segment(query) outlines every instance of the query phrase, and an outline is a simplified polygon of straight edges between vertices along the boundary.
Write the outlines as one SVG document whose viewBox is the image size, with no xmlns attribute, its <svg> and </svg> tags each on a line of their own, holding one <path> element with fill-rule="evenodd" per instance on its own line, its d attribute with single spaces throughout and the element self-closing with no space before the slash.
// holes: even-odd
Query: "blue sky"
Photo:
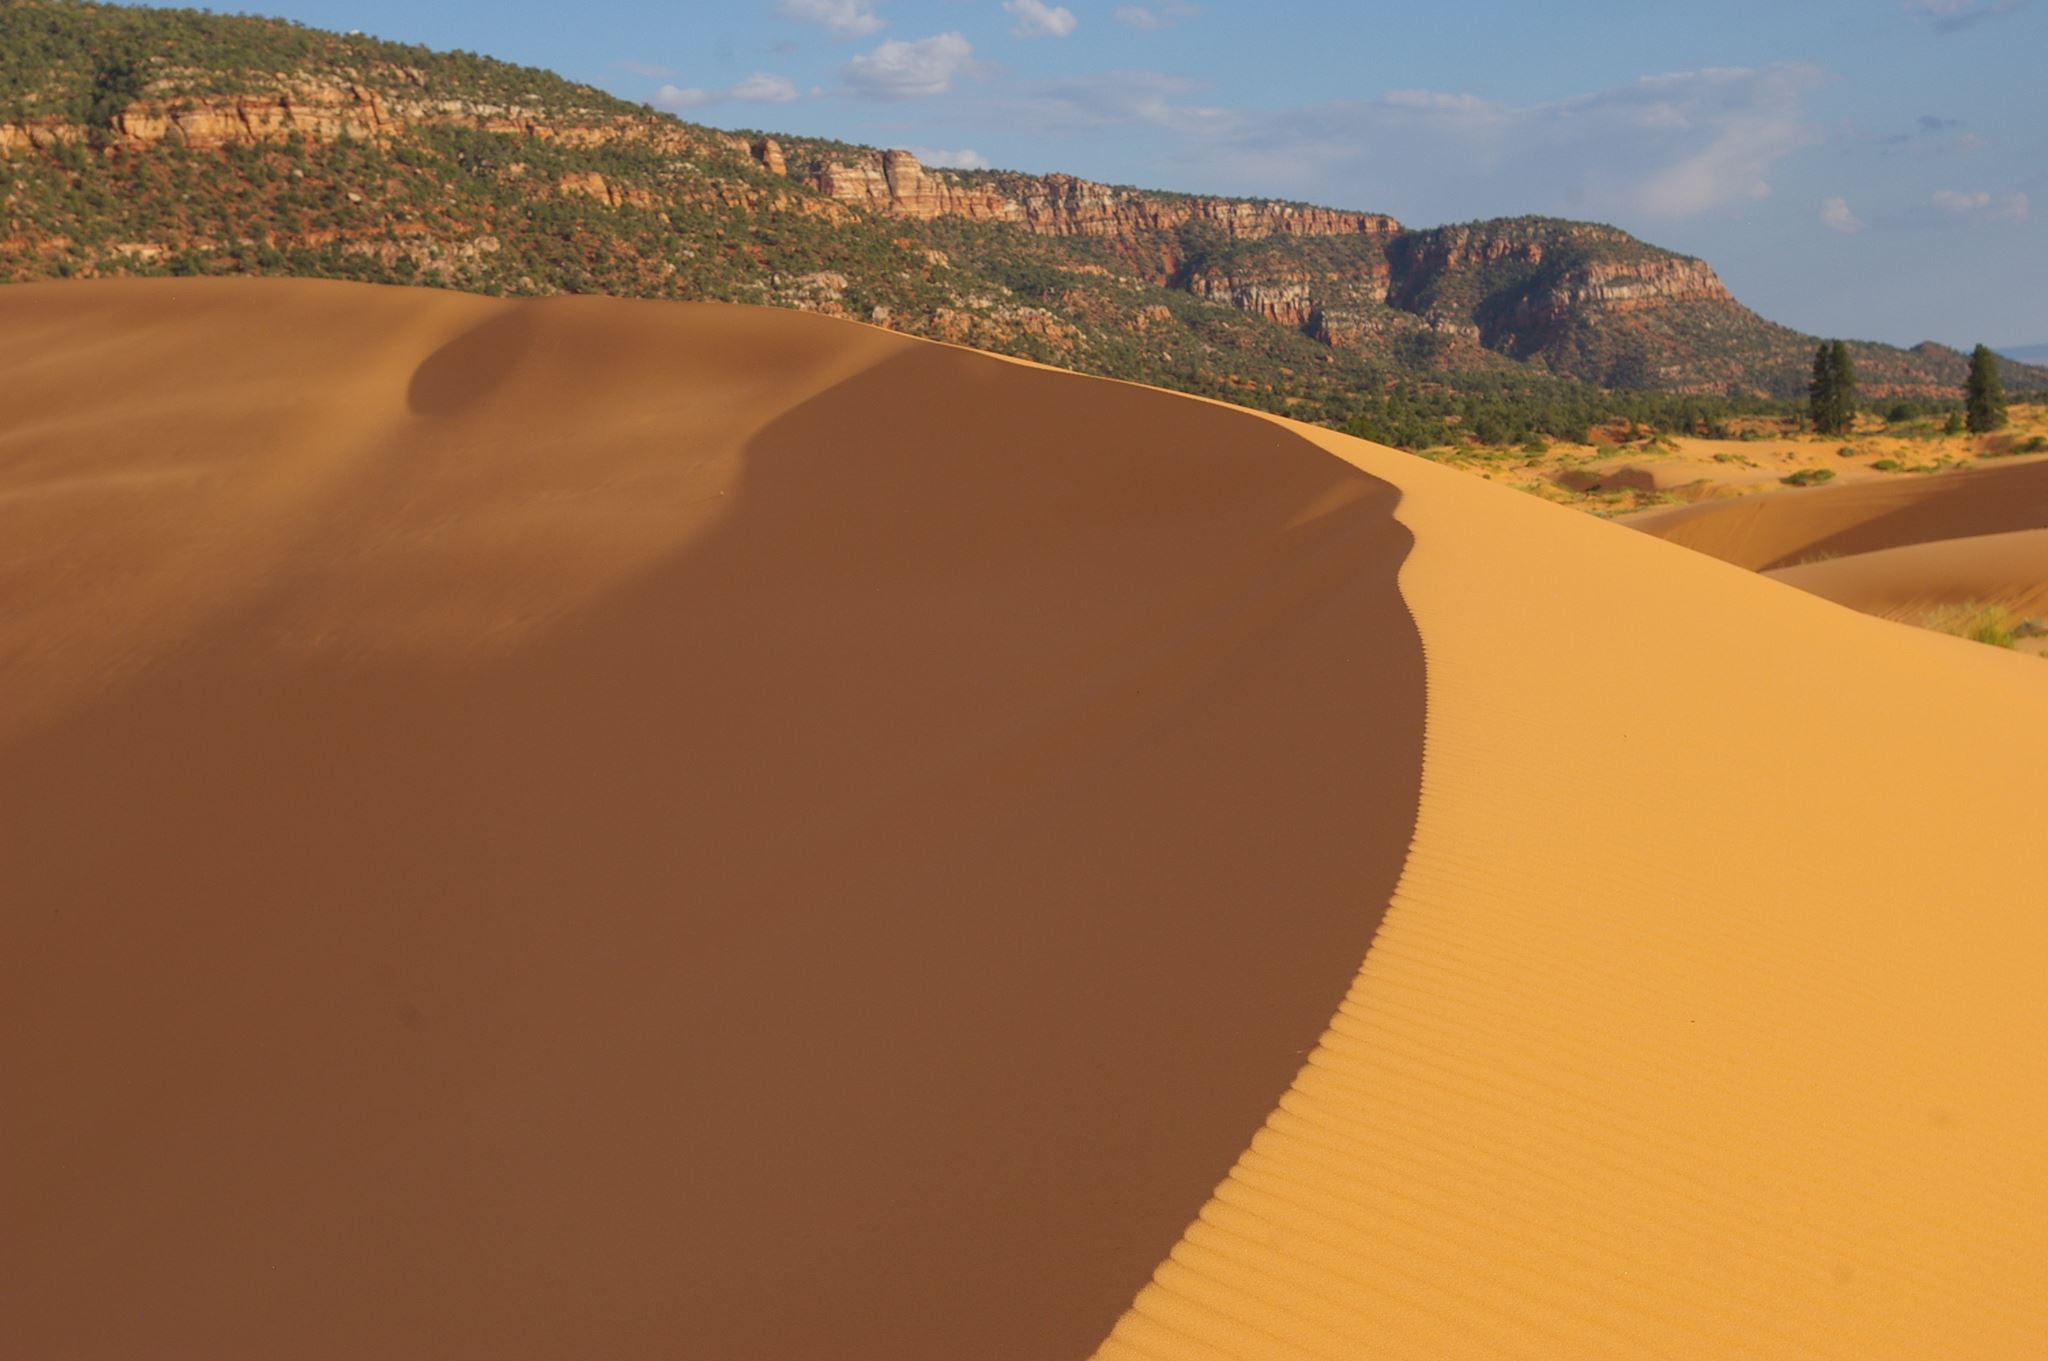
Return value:
<svg viewBox="0 0 2048 1361">
<path fill-rule="evenodd" d="M 1745 303 L 1799 329 L 1897 342 L 2048 342 L 2048 0 L 1723 0 L 1709 4 L 1440 0 L 1432 5 L 1302 0 L 733 0 L 716 3 L 588 0 L 572 5 L 495 0 L 270 0 L 263 12 L 535 64 L 712 125 L 785 130 L 919 150 L 935 161 L 1070 173 L 1147 187 L 1288 197 L 1391 213 L 1412 226 L 1530 212 L 1612 221 L 1658 244 L 1706 257 Z"/>
</svg>

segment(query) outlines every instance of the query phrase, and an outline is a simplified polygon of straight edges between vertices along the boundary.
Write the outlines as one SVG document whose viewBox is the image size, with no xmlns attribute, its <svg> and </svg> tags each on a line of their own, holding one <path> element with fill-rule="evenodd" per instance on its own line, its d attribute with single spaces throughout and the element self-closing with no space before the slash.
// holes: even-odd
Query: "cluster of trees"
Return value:
<svg viewBox="0 0 2048 1361">
<path fill-rule="evenodd" d="M 1482 386 L 1468 376 L 1455 388 L 1404 380 L 1361 399 L 1343 425 L 1347 433 L 1396 447 L 1419 449 L 1454 445 L 1470 440 L 1485 445 L 1533 445 L 1551 441 L 1588 444 L 1594 427 L 1623 424 L 1638 432 L 1733 438 L 1728 421 L 1739 415 L 1782 415 L 1783 407 L 1770 401 L 1634 390 L 1609 390 L 1559 379 Z"/>
<path fill-rule="evenodd" d="M 1808 393 L 1808 415 L 1813 429 L 1820 434 L 1847 434 L 1853 429 L 1856 413 L 1856 375 L 1846 342 L 1834 340 L 1822 342 L 1816 350 Z M 1964 411 L 1950 413 L 1945 433 L 1985 433 L 2002 427 L 2008 419 L 1996 354 L 1980 342 L 1973 350 L 1966 382 Z M 1911 413 L 1903 402 L 1894 407 L 1888 419 L 1898 421 Z"/>
</svg>

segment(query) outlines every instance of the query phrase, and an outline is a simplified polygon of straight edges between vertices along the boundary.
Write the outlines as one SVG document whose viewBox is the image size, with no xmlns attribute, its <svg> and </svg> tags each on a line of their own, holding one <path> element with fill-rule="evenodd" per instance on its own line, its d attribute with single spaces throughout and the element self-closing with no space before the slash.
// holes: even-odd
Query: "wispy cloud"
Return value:
<svg viewBox="0 0 2048 1361">
<path fill-rule="evenodd" d="M 1980 22 L 2023 7 L 2029 0 L 1904 0 L 1906 9 L 1927 21 L 1939 33 L 1955 33 Z"/>
<path fill-rule="evenodd" d="M 1162 0 L 1158 3 L 1122 5 L 1113 10 L 1112 17 L 1120 24 L 1139 31 L 1158 31 L 1171 27 L 1181 19 L 1191 17 L 1199 12 L 1197 6 L 1175 0 Z"/>
<path fill-rule="evenodd" d="M 870 36 L 886 27 L 886 22 L 876 14 L 870 0 L 777 0 L 776 10 L 784 16 L 824 27 L 836 37 L 847 39 Z"/>
<path fill-rule="evenodd" d="M 1932 206 L 1953 217 L 1980 221 L 2024 222 L 2030 217 L 2030 202 L 2026 193 L 2017 191 L 1995 196 L 1988 191 L 1960 191 L 1943 188 L 1935 191 L 1931 197 Z"/>
<path fill-rule="evenodd" d="M 1003 9 L 1016 19 L 1011 31 L 1014 36 L 1023 38 L 1042 37 L 1065 38 L 1074 32 L 1078 25 L 1078 21 L 1072 11 L 1063 6 L 1048 5 L 1042 0 L 1004 0 Z"/>
<path fill-rule="evenodd" d="M 1838 232 L 1851 234 L 1862 231 L 1866 224 L 1851 210 L 1844 197 L 1829 197 L 1823 202 L 1819 216 L 1824 225 Z"/>
<path fill-rule="evenodd" d="M 984 120 L 996 126 L 1030 126 L 1048 136 L 1068 135 L 1120 125 L 1145 126 L 1190 136 L 1205 133 L 1220 135 L 1241 125 L 1240 117 L 1222 108 L 1191 103 L 1185 99 L 1199 88 L 1196 82 L 1184 77 L 1151 71 L 1108 71 L 1046 81 L 1005 93 L 986 103 L 980 111 Z"/>
<path fill-rule="evenodd" d="M 617 63 L 619 69 L 634 75 L 650 79 L 665 79 L 674 75 L 673 69 L 664 65 L 630 60 Z"/>
<path fill-rule="evenodd" d="M 699 108 L 722 102 L 785 103 L 796 101 L 800 96 L 794 84 L 786 78 L 765 73 L 755 73 L 724 89 L 718 90 L 678 87 L 672 84 L 663 84 L 656 92 L 651 102 L 658 107 L 671 110 Z"/>
<path fill-rule="evenodd" d="M 1235 184 L 1249 191 L 1378 207 L 1412 198 L 1416 185 L 1431 185 L 1435 203 L 1469 203 L 1474 212 L 1496 211 L 1503 201 L 1546 211 L 1619 214 L 1658 220 L 1686 218 L 1767 197 L 1777 162 L 1818 139 L 1804 102 L 1823 77 L 1815 67 L 1787 65 L 1768 68 L 1716 68 L 1656 75 L 1598 92 L 1531 104 L 1509 104 L 1466 93 L 1414 89 L 1281 110 L 1242 111 L 1195 102 L 1188 82 L 1156 73 L 1112 73 L 1037 86 L 1028 94 L 1029 112 L 1051 130 L 1074 130 L 1110 123 L 1144 124 L 1177 135 L 1185 161 L 1211 183 Z"/>
<path fill-rule="evenodd" d="M 914 146 L 908 148 L 921 164 L 931 167 L 962 169 L 987 169 L 990 165 L 988 158 L 972 148 L 950 149 Z"/>
<path fill-rule="evenodd" d="M 948 32 L 913 41 L 892 40 L 881 43 L 873 51 L 853 57 L 841 71 L 847 90 L 862 97 L 891 100 L 934 96 L 948 92 L 956 79 L 974 70 L 973 48 L 967 39 L 959 32 Z"/>
</svg>

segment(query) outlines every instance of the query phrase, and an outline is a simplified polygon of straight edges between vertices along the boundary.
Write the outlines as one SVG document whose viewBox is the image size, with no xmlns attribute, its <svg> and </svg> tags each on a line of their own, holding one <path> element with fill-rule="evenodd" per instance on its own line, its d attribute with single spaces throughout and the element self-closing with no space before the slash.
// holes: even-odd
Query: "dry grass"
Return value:
<svg viewBox="0 0 2048 1361">
<path fill-rule="evenodd" d="M 2003 648 L 2013 648 L 2021 637 L 2027 636 L 2023 623 L 2004 607 L 1994 604 L 1970 601 L 1929 610 L 1919 620 L 1920 626 L 1935 631 Z"/>
</svg>

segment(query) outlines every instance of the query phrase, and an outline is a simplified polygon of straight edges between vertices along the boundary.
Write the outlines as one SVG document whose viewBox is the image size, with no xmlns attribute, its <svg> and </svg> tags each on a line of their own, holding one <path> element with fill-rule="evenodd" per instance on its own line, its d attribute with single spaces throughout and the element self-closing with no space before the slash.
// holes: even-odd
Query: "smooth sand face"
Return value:
<svg viewBox="0 0 2048 1361">
<path fill-rule="evenodd" d="M 1280 1098 L 1348 986 L 1401 870 L 1418 799 L 1424 668 L 1394 577 L 1410 544 L 1389 485 L 1252 416 L 783 313 L 580 301 L 520 304 L 338 285 L 153 283 L 0 291 L 0 665 L 0 881 L 7 885 L 0 1028 L 0 1280 L 10 1345 L 31 1356 L 1046 1357 L 1083 1355 L 1103 1337 Z"/>
<path fill-rule="evenodd" d="M 2048 528 L 1916 543 L 1774 570 L 1771 578 L 1864 612 L 1911 621 L 1931 610 L 1968 603 L 1995 605 L 2020 616 L 2048 615 Z"/>
<path fill-rule="evenodd" d="M 2039 1151 L 2048 1116 L 2048 898 L 2033 860 L 2048 795 L 2048 679 L 2039 660 L 1869 619 L 1696 554 L 1393 452 L 1304 426 L 1301 434 L 1401 488 L 1400 516 L 1417 538 L 1401 579 L 1428 651 L 1428 751 L 1416 838 L 1400 888 L 1350 995 L 1291 1091 L 1100 1353 L 1113 1361 L 1201 1358 L 1999 1358 L 2048 1354 L 2048 1168 Z"/>
<path fill-rule="evenodd" d="M 2030 461 L 2012 465 L 1798 490 L 1643 513 L 1625 521 L 1632 527 L 1731 563 L 1759 571 L 1938 540 L 2048 528 L 2048 462 Z"/>
</svg>

